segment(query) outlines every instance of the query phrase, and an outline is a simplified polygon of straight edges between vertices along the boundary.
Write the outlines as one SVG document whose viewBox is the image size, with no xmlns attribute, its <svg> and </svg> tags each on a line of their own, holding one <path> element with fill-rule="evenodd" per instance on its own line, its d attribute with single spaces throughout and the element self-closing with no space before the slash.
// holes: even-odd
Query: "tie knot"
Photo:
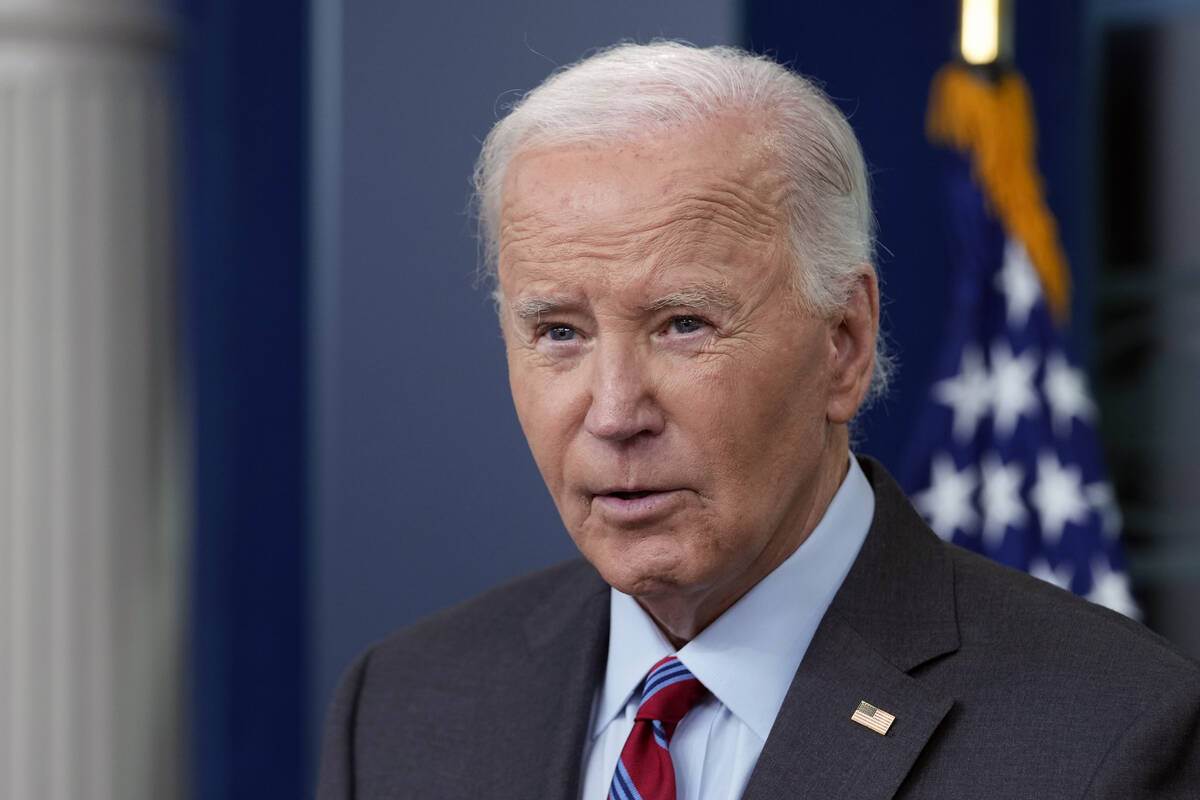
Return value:
<svg viewBox="0 0 1200 800">
<path fill-rule="evenodd" d="M 707 694 L 707 690 L 693 674 L 674 656 L 669 656 L 656 664 L 648 674 L 643 685 L 641 702 L 635 719 L 659 721 L 672 728 Z"/>
</svg>

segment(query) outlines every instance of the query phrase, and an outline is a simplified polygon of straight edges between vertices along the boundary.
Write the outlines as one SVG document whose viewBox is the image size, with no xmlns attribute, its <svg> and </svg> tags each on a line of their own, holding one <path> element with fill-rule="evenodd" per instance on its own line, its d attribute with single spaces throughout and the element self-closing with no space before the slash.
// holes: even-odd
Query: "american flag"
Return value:
<svg viewBox="0 0 1200 800">
<path fill-rule="evenodd" d="M 884 711 L 863 700 L 851 716 L 852 720 L 873 730 L 882 735 L 886 735 L 895 719 L 894 715 Z"/>
<path fill-rule="evenodd" d="M 948 202 L 951 253 L 955 264 L 953 302 L 936 373 L 915 430 L 902 480 L 915 506 L 941 537 L 1046 580 L 1132 617 L 1139 615 L 1125 571 L 1119 537 L 1122 522 L 1104 469 L 1096 429 L 1096 412 L 1083 371 L 1078 366 L 1048 306 L 1045 280 L 1030 254 L 1030 225 L 1013 225 L 1012 197 L 999 198 L 979 154 L 989 143 L 945 134 L 945 107 L 940 131 L 934 123 L 938 81 L 931 105 L 931 137 L 946 144 L 945 186 Z M 1000 126 L 975 123 L 966 128 L 985 140 Z M 987 92 L 988 86 L 970 75 L 970 91 Z M 1033 170 L 1031 151 L 1027 163 L 1010 164 L 1011 171 Z M 1038 195 L 1032 217 L 1046 208 Z M 1052 218 L 1048 228 L 1058 244 Z"/>
</svg>

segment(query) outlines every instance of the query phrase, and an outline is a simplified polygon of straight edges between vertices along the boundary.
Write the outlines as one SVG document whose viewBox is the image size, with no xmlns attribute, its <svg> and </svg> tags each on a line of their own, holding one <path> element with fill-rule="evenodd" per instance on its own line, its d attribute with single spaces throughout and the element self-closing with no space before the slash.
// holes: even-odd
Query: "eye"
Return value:
<svg viewBox="0 0 1200 800">
<path fill-rule="evenodd" d="M 670 322 L 670 328 L 673 332 L 683 335 L 690 334 L 698 331 L 707 324 L 703 319 L 691 316 L 681 316 L 673 318 Z"/>
<path fill-rule="evenodd" d="M 570 326 L 558 324 L 549 326 L 545 329 L 544 334 L 549 340 L 556 342 L 564 342 L 573 340 L 576 336 L 576 330 Z"/>
</svg>

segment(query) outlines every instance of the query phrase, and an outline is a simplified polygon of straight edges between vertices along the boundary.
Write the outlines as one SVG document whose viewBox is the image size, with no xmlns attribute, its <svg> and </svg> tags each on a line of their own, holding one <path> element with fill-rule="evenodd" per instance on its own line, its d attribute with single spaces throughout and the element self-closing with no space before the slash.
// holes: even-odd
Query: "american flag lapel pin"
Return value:
<svg viewBox="0 0 1200 800">
<path fill-rule="evenodd" d="M 852 720 L 882 735 L 886 735 L 891 725 L 895 721 L 895 716 L 884 711 L 865 701 L 861 701 L 851 717 Z"/>
</svg>

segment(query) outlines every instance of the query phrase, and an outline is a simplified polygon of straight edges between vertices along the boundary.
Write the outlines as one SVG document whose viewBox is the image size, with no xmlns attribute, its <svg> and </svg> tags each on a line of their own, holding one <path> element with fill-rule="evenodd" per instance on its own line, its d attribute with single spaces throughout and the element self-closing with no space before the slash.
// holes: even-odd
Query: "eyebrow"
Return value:
<svg viewBox="0 0 1200 800">
<path fill-rule="evenodd" d="M 564 303 L 546 297 L 536 296 L 531 296 L 517 300 L 511 304 L 511 308 L 518 318 L 522 320 L 534 318 L 539 318 L 544 314 L 563 308 Z"/>
<path fill-rule="evenodd" d="M 698 309 L 715 308 L 727 310 L 737 305 L 734 297 L 722 286 L 710 283 L 702 283 L 684 287 L 662 296 L 641 308 L 646 311 L 656 311 L 669 308 L 683 308 Z"/>
<path fill-rule="evenodd" d="M 641 311 L 652 312 L 670 308 L 685 308 L 698 310 L 712 308 L 726 310 L 736 306 L 736 299 L 722 286 L 710 283 L 701 283 L 680 288 L 655 299 L 649 303 L 639 307 Z M 513 302 L 511 308 L 517 318 L 523 320 L 540 318 L 544 315 L 555 313 L 575 305 L 572 301 L 558 300 L 543 296 L 528 296 Z"/>
</svg>

